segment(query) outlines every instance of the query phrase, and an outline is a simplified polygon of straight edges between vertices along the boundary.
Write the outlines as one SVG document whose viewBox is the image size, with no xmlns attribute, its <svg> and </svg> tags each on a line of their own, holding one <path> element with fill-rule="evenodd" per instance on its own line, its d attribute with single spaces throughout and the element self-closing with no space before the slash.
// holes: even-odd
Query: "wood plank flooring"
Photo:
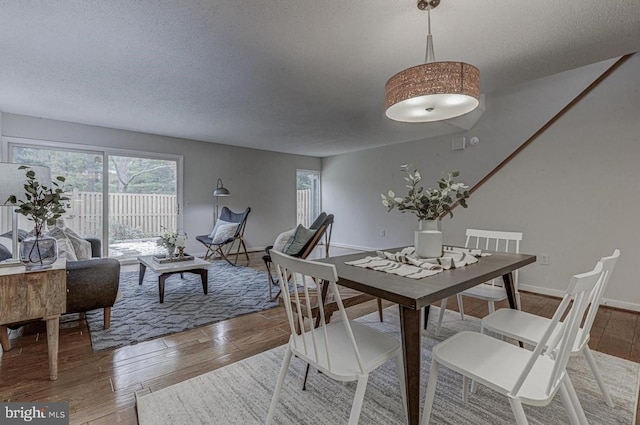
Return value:
<svg viewBox="0 0 640 425">
<path fill-rule="evenodd" d="M 148 389 L 157 390 L 229 364 L 286 343 L 288 335 L 284 311 L 279 307 L 122 348 L 93 353 L 85 321 L 79 319 L 67 321 L 60 329 L 60 341 L 58 381 L 48 380 L 46 333 L 45 325 L 37 323 L 10 333 L 13 349 L 0 356 L 0 401 L 68 401 L 70 405 L 70 423 L 80 425 L 137 424 L 134 392 Z M 591 349 L 640 363 L 640 314 L 631 312 L 601 307 L 593 327 L 590 345 Z M 558 299 L 522 292 L 523 310 L 550 317 L 558 303 Z M 486 303 L 465 298 L 465 314 L 481 317 L 488 313 Z M 377 310 L 375 300 L 349 309 L 350 317 L 357 317 Z M 250 267 L 263 270 L 262 253 L 251 253 Z M 457 310 L 456 297 L 449 299 L 448 308 Z M 332 250 L 332 255 L 342 254 L 345 250 Z"/>
</svg>

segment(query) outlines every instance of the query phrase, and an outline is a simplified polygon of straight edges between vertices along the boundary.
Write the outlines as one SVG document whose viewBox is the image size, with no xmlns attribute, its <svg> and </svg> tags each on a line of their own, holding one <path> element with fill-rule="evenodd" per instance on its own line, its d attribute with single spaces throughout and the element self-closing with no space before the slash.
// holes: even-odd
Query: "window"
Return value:
<svg viewBox="0 0 640 425">
<path fill-rule="evenodd" d="M 65 186 L 71 204 L 64 217 L 64 225 L 85 237 L 94 237 L 109 243 L 103 243 L 103 254 L 124 261 L 136 260 L 136 256 L 164 252 L 157 244 L 157 237 L 166 231 L 179 229 L 178 174 L 180 157 L 118 150 L 108 151 L 98 147 L 88 147 L 80 149 L 59 143 L 28 143 L 21 139 L 8 143 L 10 162 L 49 166 L 53 177 L 60 175 L 66 177 Z M 22 216 L 18 227 L 27 230 L 33 226 Z"/>
<path fill-rule="evenodd" d="M 310 226 L 321 211 L 320 196 L 320 172 L 309 170 L 297 170 L 297 224 L 301 224 L 306 227 Z"/>
</svg>

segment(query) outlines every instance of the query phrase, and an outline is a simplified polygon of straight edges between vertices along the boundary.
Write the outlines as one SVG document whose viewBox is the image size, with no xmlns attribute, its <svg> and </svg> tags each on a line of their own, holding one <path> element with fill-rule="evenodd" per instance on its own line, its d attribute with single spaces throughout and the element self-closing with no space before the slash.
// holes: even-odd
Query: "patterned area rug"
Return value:
<svg viewBox="0 0 640 425">
<path fill-rule="evenodd" d="M 277 348 L 155 392 L 145 389 L 136 394 L 139 425 L 208 424 L 264 424 L 284 351 L 282 346 Z M 300 390 L 306 364 L 294 357 L 287 375 L 274 421 L 278 425 L 333 424 L 347 424 L 355 389 L 354 383 L 338 383 L 321 374 L 311 371 L 306 391 Z M 605 381 L 609 386 L 616 407 L 610 408 L 604 403 L 585 360 L 581 357 L 571 359 L 569 373 L 590 424 L 634 424 L 640 364 L 593 352 Z M 515 420 L 506 398 L 481 385 L 465 404 L 461 399 L 462 378 L 444 367 L 440 372 L 431 424 L 436 425 L 446 424 L 503 425 L 514 424 Z M 392 360 L 370 375 L 359 425 L 390 424 L 405 424 L 395 365 Z M 423 334 L 422 395 L 425 393 L 433 344 L 461 330 L 479 330 L 479 321 L 473 317 L 461 322 L 458 314 L 447 310 L 440 337 L 435 337 L 432 325 Z M 541 407 L 524 407 L 531 425 L 563 425 L 568 423 L 568 417 L 558 395 L 549 406 Z M 397 308 L 392 307 L 385 310 L 385 324 L 378 323 L 376 312 L 360 319 L 373 327 L 399 337 Z M 431 307 L 430 320 L 437 319 L 438 307 Z"/>
<path fill-rule="evenodd" d="M 145 278 L 142 285 L 138 285 L 138 272 L 122 272 L 120 279 L 120 288 L 123 298 L 112 307 L 110 330 L 103 330 L 103 309 L 87 312 L 87 321 L 91 337 L 93 350 L 98 351 L 128 345 L 254 312 L 260 311 L 277 306 L 277 302 L 269 302 L 268 285 L 266 274 L 251 268 L 240 266 L 232 266 L 223 261 L 216 261 L 209 266 L 208 277 L 208 295 L 204 295 L 199 275 L 184 273 L 184 280 L 178 274 L 170 276 L 165 283 L 165 295 L 163 304 L 159 304 L 158 283 L 158 275 L 148 268 L 145 274 Z"/>
</svg>

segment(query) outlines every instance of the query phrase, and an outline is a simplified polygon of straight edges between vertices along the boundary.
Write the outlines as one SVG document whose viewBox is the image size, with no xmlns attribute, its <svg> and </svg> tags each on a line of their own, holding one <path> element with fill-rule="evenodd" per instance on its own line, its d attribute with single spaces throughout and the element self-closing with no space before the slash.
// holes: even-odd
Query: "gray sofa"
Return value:
<svg viewBox="0 0 640 425">
<path fill-rule="evenodd" d="M 108 258 L 101 258 L 101 241 L 94 238 L 85 238 L 91 243 L 92 259 L 68 261 L 66 265 L 66 282 L 67 292 L 66 313 L 81 313 L 100 308 L 104 309 L 104 329 L 108 329 L 110 325 L 111 309 L 115 302 L 117 297 L 119 286 L 120 264 L 117 260 Z M 11 258 L 11 252 L 0 243 L 0 261 L 6 258 Z M 5 244 L 7 239 L 2 239 Z"/>
<path fill-rule="evenodd" d="M 100 308 L 104 309 L 104 329 L 108 329 L 110 325 L 111 308 L 116 300 L 119 286 L 120 264 L 118 260 L 107 258 L 99 258 L 101 254 L 101 241 L 93 238 L 86 238 L 91 244 L 92 254 L 94 258 L 85 260 L 71 261 L 67 262 L 67 277 L 66 281 L 67 289 L 67 304 L 66 313 L 79 313 L 83 314 L 88 311 Z"/>
</svg>

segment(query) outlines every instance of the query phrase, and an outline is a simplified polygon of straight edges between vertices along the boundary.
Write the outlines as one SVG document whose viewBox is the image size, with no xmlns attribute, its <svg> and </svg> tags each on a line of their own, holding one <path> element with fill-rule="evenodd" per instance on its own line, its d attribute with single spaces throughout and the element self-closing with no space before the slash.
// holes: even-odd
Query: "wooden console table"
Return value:
<svg viewBox="0 0 640 425">
<path fill-rule="evenodd" d="M 11 347 L 6 325 L 13 323 L 39 319 L 46 320 L 50 379 L 57 380 L 57 372 L 59 321 L 60 315 L 66 311 L 66 261 L 63 257 L 54 263 L 52 268 L 36 271 L 26 272 L 24 266 L 0 268 L 0 343 L 4 351 L 9 351 Z"/>
</svg>

